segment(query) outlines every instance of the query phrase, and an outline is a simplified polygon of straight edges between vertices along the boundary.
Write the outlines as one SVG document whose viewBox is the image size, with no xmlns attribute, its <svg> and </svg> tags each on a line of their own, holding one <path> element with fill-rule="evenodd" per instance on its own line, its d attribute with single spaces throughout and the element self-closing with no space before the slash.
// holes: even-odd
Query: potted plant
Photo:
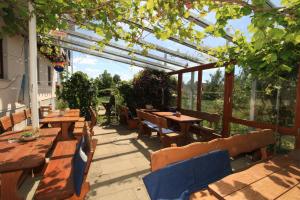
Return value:
<svg viewBox="0 0 300 200">
<path fill-rule="evenodd" d="M 67 102 L 60 100 L 57 104 L 57 109 L 59 109 L 60 115 L 63 116 L 65 112 L 65 111 L 68 107 L 68 106 Z"/>
</svg>

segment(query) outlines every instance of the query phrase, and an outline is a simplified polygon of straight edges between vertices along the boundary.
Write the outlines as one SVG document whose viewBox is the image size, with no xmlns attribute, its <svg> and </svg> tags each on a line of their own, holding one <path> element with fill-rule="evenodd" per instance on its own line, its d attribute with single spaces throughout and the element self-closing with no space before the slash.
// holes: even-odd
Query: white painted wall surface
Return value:
<svg viewBox="0 0 300 200">
<path fill-rule="evenodd" d="M 12 111 L 24 109 L 25 107 L 29 105 L 29 96 L 28 89 L 25 93 L 25 97 L 24 102 L 18 102 L 22 79 L 25 71 L 25 55 L 24 38 L 21 36 L 16 36 L 12 37 L 7 37 L 3 38 L 3 53 L 4 75 L 4 79 L 0 79 L 0 116 L 7 114 Z M 39 100 L 41 105 L 47 105 L 51 102 L 51 98 L 55 98 L 55 93 L 51 91 L 56 89 L 53 86 L 56 84 L 48 84 L 48 66 L 52 66 L 50 61 L 44 56 L 38 53 L 40 67 L 39 68 L 40 81 L 39 88 Z M 54 77 L 54 71 L 52 67 L 52 77 Z M 56 81 L 55 79 L 52 81 Z"/>
</svg>

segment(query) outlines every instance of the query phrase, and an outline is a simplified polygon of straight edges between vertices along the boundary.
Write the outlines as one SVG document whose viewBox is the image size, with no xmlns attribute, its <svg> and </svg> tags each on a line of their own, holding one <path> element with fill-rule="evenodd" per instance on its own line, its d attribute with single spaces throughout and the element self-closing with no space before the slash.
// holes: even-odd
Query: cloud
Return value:
<svg viewBox="0 0 300 200">
<path fill-rule="evenodd" d="M 96 57 L 88 55 L 81 54 L 80 56 L 76 55 L 75 57 L 74 55 L 73 62 L 75 64 L 80 64 L 93 65 L 97 63 L 98 59 Z"/>
</svg>

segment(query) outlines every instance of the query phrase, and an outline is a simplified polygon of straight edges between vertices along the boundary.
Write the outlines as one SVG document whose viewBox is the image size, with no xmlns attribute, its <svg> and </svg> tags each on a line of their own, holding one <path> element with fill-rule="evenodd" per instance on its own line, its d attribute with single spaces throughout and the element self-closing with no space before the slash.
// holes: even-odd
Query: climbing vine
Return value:
<svg viewBox="0 0 300 200">
<path fill-rule="evenodd" d="M 300 59 L 300 0 L 281 0 L 281 7 L 269 8 L 264 0 L 254 0 L 250 1 L 240 0 L 152 0 L 145 1 L 137 0 L 35 0 L 34 4 L 39 35 L 47 34 L 51 30 L 64 30 L 76 24 L 81 28 L 94 31 L 104 39 L 99 44 L 103 46 L 113 39 L 117 40 L 121 39 L 127 41 L 129 46 L 133 46 L 143 37 L 146 27 L 152 27 L 155 37 L 164 40 L 174 36 L 182 40 L 186 39 L 196 44 L 198 49 L 218 58 L 218 64 L 222 65 L 226 62 L 233 60 L 239 65 L 257 76 L 286 78 L 286 74 L 296 70 L 297 63 Z M 3 19 L 4 25 L 0 31 L 0 35 L 21 33 L 26 34 L 27 24 L 29 17 L 26 1 L 8 0 L 0 3 L 0 15 Z M 221 37 L 225 35 L 230 20 L 240 19 L 245 16 L 251 17 L 251 21 L 248 30 L 251 35 L 249 39 L 241 32 L 236 29 L 233 35 L 232 44 L 208 49 L 203 46 L 202 41 L 207 36 Z M 203 29 L 195 28 L 196 24 L 186 20 L 190 15 L 191 11 L 196 12 L 199 18 L 203 17 L 211 13 L 215 13 L 216 23 Z M 149 48 L 154 48 L 150 45 L 143 45 L 146 54 Z"/>
</svg>

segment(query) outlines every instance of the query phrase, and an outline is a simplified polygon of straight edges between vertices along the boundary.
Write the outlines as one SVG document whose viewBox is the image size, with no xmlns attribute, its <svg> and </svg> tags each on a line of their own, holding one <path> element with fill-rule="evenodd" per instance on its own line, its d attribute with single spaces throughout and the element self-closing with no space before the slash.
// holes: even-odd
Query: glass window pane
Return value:
<svg viewBox="0 0 300 200">
<path fill-rule="evenodd" d="M 197 71 L 195 72 L 183 73 L 182 78 L 182 92 L 181 107 L 182 109 L 191 110 L 197 110 L 197 91 L 198 77 L 198 73 Z"/>
<path fill-rule="evenodd" d="M 170 90 L 171 94 L 170 96 L 171 98 L 169 102 L 169 107 L 176 108 L 177 106 L 177 97 L 178 93 L 177 90 L 178 78 L 178 74 L 174 75 L 172 75 L 171 78 L 172 83 L 175 83 L 173 84 L 172 85 L 173 88 Z"/>
<path fill-rule="evenodd" d="M 237 67 L 235 71 L 235 79 L 233 95 L 233 116 L 237 118 L 262 122 L 273 124 L 278 124 L 285 127 L 293 127 L 294 123 L 295 114 L 296 88 L 296 76 L 297 72 L 290 74 L 288 79 L 278 81 L 273 79 L 255 80 L 248 74 L 241 69 Z"/>
<path fill-rule="evenodd" d="M 216 69 L 212 69 L 204 70 L 202 72 L 202 85 L 201 106 L 201 111 L 204 112 L 213 113 L 217 113 L 221 115 L 223 111 L 224 91 L 224 75 L 225 71 L 224 68 L 220 68 Z"/>
</svg>

